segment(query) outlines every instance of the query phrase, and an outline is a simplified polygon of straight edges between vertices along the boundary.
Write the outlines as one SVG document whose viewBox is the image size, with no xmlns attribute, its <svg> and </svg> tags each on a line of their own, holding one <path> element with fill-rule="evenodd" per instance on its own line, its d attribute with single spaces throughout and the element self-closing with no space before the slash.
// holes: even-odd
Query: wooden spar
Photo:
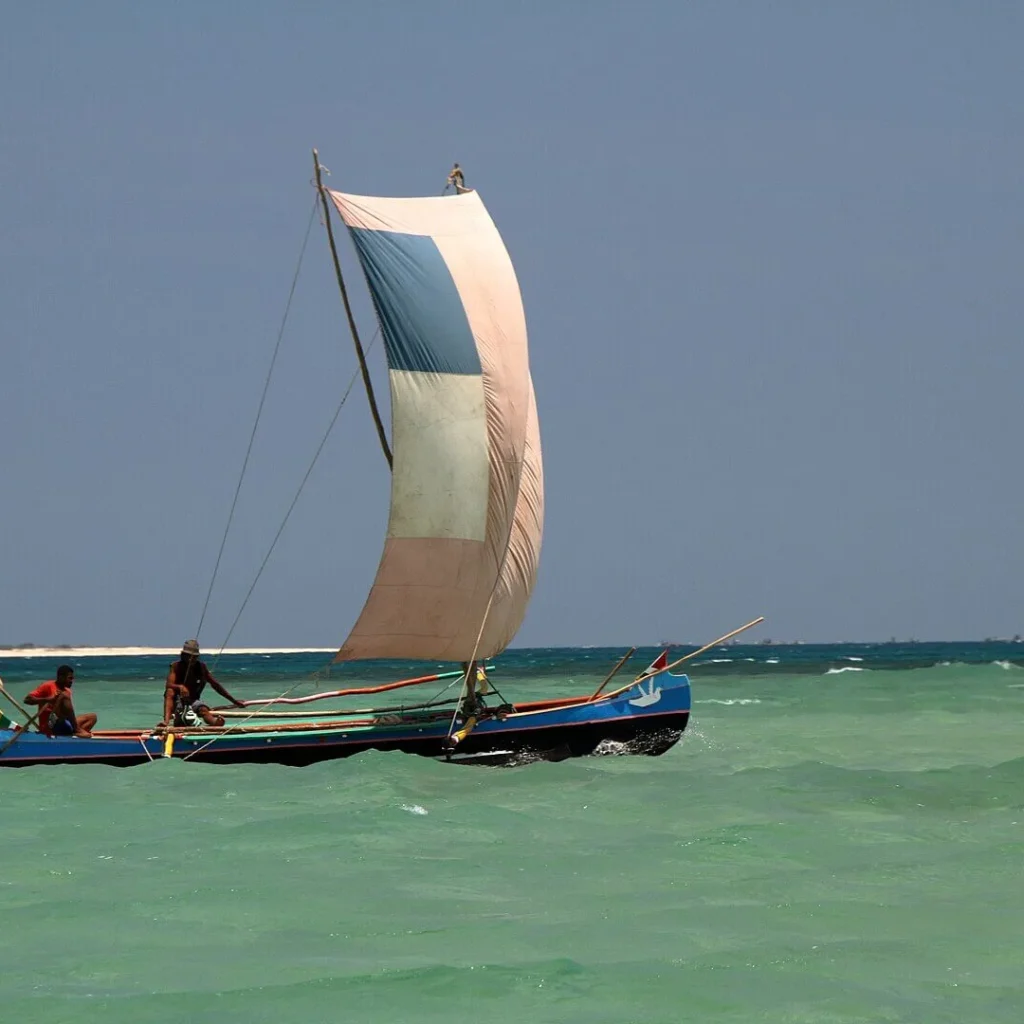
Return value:
<svg viewBox="0 0 1024 1024">
<path fill-rule="evenodd" d="M 299 705 L 330 698 L 377 693 L 435 681 L 463 676 L 463 670 L 458 670 L 402 680 L 377 686 L 345 689 L 326 692 L 294 698 L 269 698 L 244 701 L 243 707 L 256 707 L 268 705 Z M 228 710 L 230 706 L 220 706 L 212 709 L 218 711 Z"/>
<path fill-rule="evenodd" d="M 315 722 L 325 718 L 337 718 L 361 715 L 377 716 L 382 715 L 402 715 L 410 712 L 431 710 L 449 704 L 458 703 L 462 698 L 458 697 L 444 700 L 412 705 L 393 705 L 376 708 L 342 709 L 326 709 L 319 711 L 284 712 L 264 711 L 247 711 L 233 710 L 226 706 L 214 709 L 224 718 L 237 718 L 245 720 L 252 718 L 285 719 L 303 719 Z M 539 710 L 546 710 L 590 703 L 591 697 L 575 696 L 566 698 L 557 698 L 539 701 L 519 703 L 515 704 L 516 712 Z M 95 735 L 113 735 L 115 731 L 100 730 Z M 139 731 L 128 731 L 133 735 Z"/>
<path fill-rule="evenodd" d="M 243 736 L 252 731 L 264 732 L 278 730 L 337 731 L 359 726 L 373 726 L 374 718 L 357 718 L 347 721 L 328 721 L 289 722 L 278 725 L 228 726 L 217 728 L 199 728 L 171 726 L 163 729 L 118 729 L 96 730 L 93 735 L 102 739 L 161 739 L 169 732 L 194 738 L 232 736 Z M 586 696 L 577 696 L 516 704 L 513 712 L 517 715 L 539 714 L 545 711 L 583 705 L 589 702 Z M 352 711 L 352 715 L 371 714 L 375 717 L 382 713 L 398 715 L 413 709 L 407 705 L 392 708 Z"/>
<path fill-rule="evenodd" d="M 313 148 L 316 185 L 323 209 L 325 224 L 337 281 L 357 355 L 364 385 L 381 446 L 389 467 L 393 467 L 393 456 L 387 440 L 384 427 L 376 401 L 363 347 L 361 343 L 346 289 L 336 248 L 326 190 L 322 184 L 320 163 L 317 150 Z"/>
<path fill-rule="evenodd" d="M 0 679 L 0 693 L 26 717 L 26 725 L 15 730 L 12 736 L 0 749 L 0 755 L 4 754 L 18 739 L 26 733 L 37 720 L 40 714 L 47 705 L 42 705 L 37 708 L 34 714 L 30 714 L 26 708 L 6 691 L 2 679 Z"/>
<path fill-rule="evenodd" d="M 764 617 L 760 616 L 754 620 L 722 636 L 697 650 L 686 655 L 667 665 L 665 669 L 643 673 L 630 683 L 606 695 L 606 699 L 610 699 L 624 692 L 634 686 L 664 672 L 668 672 L 685 662 L 709 650 L 731 638 L 755 626 L 764 621 Z"/>
<path fill-rule="evenodd" d="M 20 738 L 28 732 L 31 727 L 36 721 L 40 713 L 44 709 L 42 705 L 28 720 L 25 726 L 14 731 L 12 736 L 0 749 L 0 757 Z"/>
<path fill-rule="evenodd" d="M 746 624 L 733 630 L 712 642 L 689 654 L 685 655 L 668 665 L 664 671 L 669 671 L 681 664 L 703 653 L 741 633 L 763 622 L 765 616 L 760 616 Z M 637 681 L 642 681 L 650 676 L 646 674 Z M 656 672 L 650 675 L 660 674 Z"/>
<path fill-rule="evenodd" d="M 313 720 L 336 717 L 347 717 L 355 715 L 373 715 L 400 714 L 420 710 L 429 710 L 457 702 L 460 698 L 454 697 L 448 699 L 410 705 L 404 704 L 353 709 L 343 709 L 339 708 L 301 711 L 249 710 L 233 710 L 228 707 L 220 707 L 215 710 L 223 717 L 245 719 L 256 718 L 287 719 L 306 719 Z"/>
<path fill-rule="evenodd" d="M 243 737 L 250 734 L 261 734 L 271 732 L 280 732 L 285 733 L 301 731 L 316 732 L 328 731 L 335 732 L 345 729 L 370 726 L 374 725 L 372 717 L 341 722 L 295 722 L 246 726 L 231 726 L 202 728 L 180 727 L 170 727 L 164 730 L 140 734 L 147 738 L 150 737 L 162 739 L 168 736 L 183 738 L 214 740 Z"/>
<path fill-rule="evenodd" d="M 4 696 L 25 718 L 30 725 L 40 712 L 38 710 L 34 716 L 18 701 L 7 691 L 3 684 L 2 680 L 0 680 L 0 695 Z"/>
<path fill-rule="evenodd" d="M 619 661 L 605 678 L 598 688 L 594 692 L 589 699 L 592 701 L 596 699 L 608 683 L 609 683 L 636 651 L 637 647 L 632 647 Z"/>
</svg>

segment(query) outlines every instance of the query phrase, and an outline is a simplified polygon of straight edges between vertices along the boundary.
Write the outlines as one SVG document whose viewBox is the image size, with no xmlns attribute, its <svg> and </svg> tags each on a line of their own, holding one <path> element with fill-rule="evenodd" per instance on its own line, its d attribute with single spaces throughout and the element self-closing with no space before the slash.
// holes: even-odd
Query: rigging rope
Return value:
<svg viewBox="0 0 1024 1024">
<path fill-rule="evenodd" d="M 306 484 L 307 483 L 359 375 L 358 369 L 353 375 L 343 394 L 330 422 L 290 504 L 287 511 L 253 580 L 234 620 L 214 661 L 215 668 L 228 643 L 278 542 Z M 379 336 L 379 327 L 365 350 L 370 351 Z"/>
<path fill-rule="evenodd" d="M 278 354 L 312 226 L 320 198 L 319 193 L 314 199 L 276 344 L 241 472 L 203 609 L 197 635 L 203 624 L 236 506 L 273 370 Z M 308 481 L 359 375 L 357 369 L 345 390 L 263 560 L 213 661 L 213 668 L 216 668 L 267 565 L 305 486 Z M 237 724 L 186 755 L 185 761 L 206 749 L 220 737 L 243 727 L 259 711 L 255 711 Z M 306 680 L 298 680 L 264 708 L 285 697 Z M 369 354 L 380 333 L 379 324 L 365 351 Z"/>
<path fill-rule="evenodd" d="M 214 659 L 213 665 L 215 669 L 267 564 L 286 525 L 339 417 L 341 411 L 359 375 L 358 369 L 353 375 L 340 401 L 304 476 L 255 577 L 220 649 Z M 206 749 L 220 738 L 243 728 L 252 718 L 289 694 L 306 680 L 299 679 L 269 704 L 260 706 L 259 710 L 255 710 L 235 725 L 229 727 L 225 732 L 212 737 L 208 741 L 185 756 L 183 760 L 188 760 Z M 379 327 L 366 349 L 367 353 L 371 350 L 379 334 Z"/>
<path fill-rule="evenodd" d="M 300 251 L 268 371 L 237 484 L 215 564 L 195 635 L 200 636 L 205 619 L 236 508 L 240 492 L 252 451 L 255 437 L 262 413 L 285 330 L 317 208 L 317 198 L 314 199 Z"/>
</svg>

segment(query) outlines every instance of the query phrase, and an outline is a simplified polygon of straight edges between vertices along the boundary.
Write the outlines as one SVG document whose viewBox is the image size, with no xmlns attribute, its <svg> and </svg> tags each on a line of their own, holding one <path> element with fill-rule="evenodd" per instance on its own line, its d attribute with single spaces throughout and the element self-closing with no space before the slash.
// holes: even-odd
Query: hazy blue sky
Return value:
<svg viewBox="0 0 1024 1024">
<path fill-rule="evenodd" d="M 7 3 L 0 46 L 0 404 L 2 508 L 0 643 L 175 644 L 195 630 L 312 202 L 310 147 L 317 145 L 335 188 L 387 195 L 437 194 L 457 158 L 503 232 L 524 292 L 545 454 L 548 514 L 540 580 L 517 645 L 608 644 L 709 638 L 760 613 L 770 619 L 759 636 L 811 639 L 964 638 L 1024 631 L 1021 441 L 1024 436 L 1024 203 L 1024 9 L 1019 4 L 541 3 Z M 385 527 L 388 480 L 361 392 L 355 390 L 232 643 L 278 645 L 339 643 L 355 619 L 375 570 Z M 221 642 L 356 363 L 318 223 L 203 640 Z M 366 335 L 373 323 L 361 279 L 349 273 Z"/>
</svg>

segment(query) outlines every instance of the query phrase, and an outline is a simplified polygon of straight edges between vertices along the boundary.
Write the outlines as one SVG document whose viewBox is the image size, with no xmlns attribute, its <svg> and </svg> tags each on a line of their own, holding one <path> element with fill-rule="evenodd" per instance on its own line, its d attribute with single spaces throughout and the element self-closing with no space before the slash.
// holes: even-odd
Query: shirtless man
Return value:
<svg viewBox="0 0 1024 1024">
<path fill-rule="evenodd" d="M 218 694 L 240 709 L 246 705 L 236 699 L 213 677 L 205 663 L 199 659 L 200 650 L 197 639 L 189 639 L 183 646 L 179 660 L 171 665 L 165 683 L 163 718 L 158 727 L 165 728 L 173 721 L 176 727 L 198 726 L 200 719 L 208 725 L 218 727 L 224 726 L 224 718 L 213 713 L 202 697 L 202 691 L 208 683 Z"/>
</svg>

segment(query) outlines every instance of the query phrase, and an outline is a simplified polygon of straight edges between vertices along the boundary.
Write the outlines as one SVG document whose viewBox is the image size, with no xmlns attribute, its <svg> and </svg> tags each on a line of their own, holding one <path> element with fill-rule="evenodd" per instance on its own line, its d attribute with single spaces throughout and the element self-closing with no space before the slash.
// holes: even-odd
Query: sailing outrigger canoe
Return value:
<svg viewBox="0 0 1024 1024">
<path fill-rule="evenodd" d="M 665 655 L 627 685 L 612 692 L 486 708 L 477 700 L 475 669 L 503 652 L 519 631 L 535 584 L 543 535 L 544 485 L 539 424 L 528 354 L 526 320 L 515 271 L 499 232 L 477 193 L 460 185 L 455 196 L 387 198 L 328 191 L 314 150 L 315 181 L 336 276 L 379 443 L 391 472 L 391 502 L 384 549 L 368 598 L 334 662 L 391 659 L 463 664 L 461 697 L 408 706 L 310 713 L 270 711 L 268 706 L 297 703 L 283 698 L 250 702 L 221 728 L 97 731 L 92 739 L 50 738 L 28 731 L 0 730 L 0 766 L 88 762 L 127 766 L 166 757 L 215 763 L 264 762 L 303 765 L 371 750 L 397 750 L 455 761 L 494 763 L 537 757 L 553 759 L 596 753 L 608 742 L 623 752 L 660 754 L 678 741 L 690 717 L 690 681 L 670 671 L 699 651 L 668 665 Z M 390 443 L 381 418 L 334 241 L 331 210 L 348 228 L 373 304 L 386 355 L 391 408 Z M 369 687 L 303 698 L 301 702 L 371 692 Z"/>
<path fill-rule="evenodd" d="M 391 711 L 371 717 L 355 715 L 305 722 L 281 721 L 217 728 L 175 729 L 164 734 L 155 730 L 96 730 L 92 739 L 53 737 L 30 731 L 0 730 L 0 768 L 48 764 L 92 763 L 128 767 L 167 757 L 207 763 L 273 763 L 302 766 L 372 750 L 398 751 L 469 764 L 515 764 L 537 759 L 554 760 L 600 752 L 602 746 L 618 753 L 662 754 L 680 740 L 691 710 L 689 678 L 661 672 L 610 696 L 559 699 L 521 704 L 483 712 L 454 749 L 451 743 L 452 709 L 441 708 Z M 460 715 L 456 723 L 464 730 L 467 721 Z"/>
</svg>

